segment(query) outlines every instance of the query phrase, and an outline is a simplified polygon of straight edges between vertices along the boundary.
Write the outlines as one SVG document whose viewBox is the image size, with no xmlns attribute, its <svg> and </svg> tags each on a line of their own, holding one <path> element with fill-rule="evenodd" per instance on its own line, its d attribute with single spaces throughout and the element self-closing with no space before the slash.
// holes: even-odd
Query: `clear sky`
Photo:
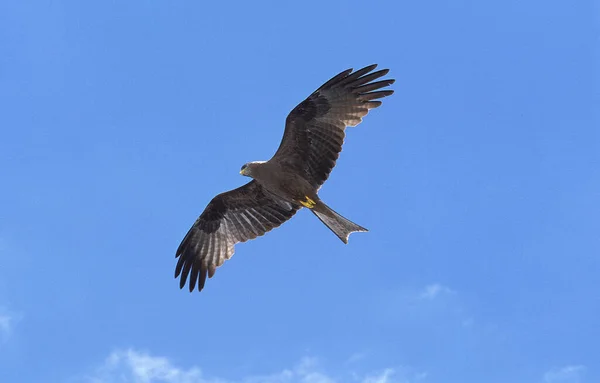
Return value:
<svg viewBox="0 0 600 383">
<path fill-rule="evenodd" d="M 305 1 L 301 2 L 103 1 L 35 1 L 3 0 L 0 11 L 0 382 L 124 383 L 600 383 L 600 75 L 600 4 L 596 1 Z M 237 246 L 234 257 L 219 268 L 202 293 L 180 290 L 173 274 L 178 243 L 213 196 L 248 181 L 237 173 L 244 162 L 269 159 L 279 145 L 287 113 L 327 79 L 348 67 L 358 68 L 375 62 L 390 70 L 396 92 L 355 129 L 350 129 L 337 167 L 319 194 L 332 208 L 371 231 L 352 235 L 347 247 L 306 210 L 260 239 Z"/>
</svg>

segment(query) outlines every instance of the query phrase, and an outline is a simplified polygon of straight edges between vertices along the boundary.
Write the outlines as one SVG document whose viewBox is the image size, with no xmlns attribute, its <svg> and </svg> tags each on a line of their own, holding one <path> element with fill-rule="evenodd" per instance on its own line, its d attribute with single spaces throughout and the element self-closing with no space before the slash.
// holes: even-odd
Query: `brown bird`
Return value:
<svg viewBox="0 0 600 383">
<path fill-rule="evenodd" d="M 260 236 L 288 220 L 302 207 L 308 208 L 332 231 L 346 244 L 351 232 L 363 232 L 368 230 L 348 220 L 327 206 L 318 196 L 318 191 L 329 176 L 342 149 L 346 127 L 358 125 L 370 110 L 382 104 L 377 99 L 393 94 L 393 90 L 378 90 L 395 83 L 393 79 L 374 81 L 389 73 L 388 69 L 372 72 L 378 65 L 374 64 L 354 72 L 348 69 L 331 78 L 291 111 L 287 118 L 283 138 L 277 151 L 270 160 L 251 162 L 242 166 L 240 174 L 253 178 L 249 183 L 236 189 L 222 193 L 213 198 L 188 232 L 176 252 L 177 263 L 174 278 L 181 276 L 180 288 L 184 287 L 189 275 L 189 291 L 193 291 L 197 283 L 199 292 L 204 288 L 207 275 L 210 279 L 218 268 L 234 254 L 234 245 Z"/>
</svg>

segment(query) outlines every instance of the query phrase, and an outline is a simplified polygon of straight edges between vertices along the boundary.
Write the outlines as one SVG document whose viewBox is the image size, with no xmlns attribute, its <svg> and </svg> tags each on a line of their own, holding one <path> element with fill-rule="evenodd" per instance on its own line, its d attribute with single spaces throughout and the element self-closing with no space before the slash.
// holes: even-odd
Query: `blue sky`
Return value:
<svg viewBox="0 0 600 383">
<path fill-rule="evenodd" d="M 7 0 L 0 3 L 0 280 L 0 382 L 121 383 L 296 383 L 591 383 L 600 381 L 600 282 L 600 76 L 600 4 L 592 1 L 513 1 L 248 2 L 150 1 L 104 2 Z M 263 238 L 237 246 L 235 256 L 217 271 L 202 293 L 181 291 L 173 277 L 175 248 L 212 196 L 248 181 L 237 173 L 244 162 L 268 159 L 278 147 L 287 113 L 328 78 L 345 69 L 375 63 L 391 69 L 396 93 L 349 133 L 337 167 L 319 194 L 331 207 L 371 231 L 352 235 L 347 247 L 306 210 Z"/>
</svg>

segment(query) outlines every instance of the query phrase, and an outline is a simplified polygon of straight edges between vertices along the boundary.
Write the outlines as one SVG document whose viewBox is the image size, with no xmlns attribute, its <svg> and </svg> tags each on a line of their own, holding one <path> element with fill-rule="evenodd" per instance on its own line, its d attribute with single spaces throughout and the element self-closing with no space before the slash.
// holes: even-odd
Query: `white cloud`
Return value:
<svg viewBox="0 0 600 383">
<path fill-rule="evenodd" d="M 559 368 L 555 368 L 549 371 L 544 374 L 544 382 L 549 383 L 579 383 L 583 381 L 582 379 L 586 369 L 586 367 L 582 365 L 570 365 Z"/>
<path fill-rule="evenodd" d="M 353 364 L 365 359 L 367 356 L 368 355 L 367 352 L 355 352 L 347 359 L 345 363 L 348 364 Z"/>
<path fill-rule="evenodd" d="M 94 383 L 337 383 L 348 382 L 350 379 L 340 379 L 323 371 L 316 358 L 304 358 L 294 367 L 266 375 L 246 377 L 236 381 L 215 377 L 206 377 L 199 367 L 183 368 L 178 366 L 166 357 L 151 355 L 145 352 L 130 349 L 113 352 L 95 372 L 80 379 L 76 379 L 77 382 Z M 423 378 L 426 374 L 418 374 L 414 376 L 414 380 L 409 380 L 405 375 L 394 369 L 388 368 L 377 374 L 368 375 L 364 377 L 356 377 L 351 381 L 363 383 L 412 383 Z"/>
<path fill-rule="evenodd" d="M 427 373 L 423 372 L 419 373 L 414 373 L 410 371 L 411 369 L 404 367 L 399 368 L 387 368 L 380 372 L 376 374 L 369 375 L 362 379 L 360 383 L 412 383 L 420 381 L 427 377 Z"/>
<path fill-rule="evenodd" d="M 15 324 L 21 319 L 21 314 L 13 311 L 8 308 L 10 306 L 3 306 L 7 303 L 2 295 L 3 303 L 0 303 L 0 342 L 6 341 L 14 331 Z M 0 237 L 0 258 L 4 257 L 6 248 L 5 243 L 2 237 Z M 0 274 L 0 279 L 2 276 Z"/>
<path fill-rule="evenodd" d="M 91 383 L 156 383 L 160 382 L 165 383 L 215 383 L 219 380 L 212 380 L 204 379 L 200 370 L 195 367 L 188 369 L 183 369 L 176 366 L 167 358 L 158 356 L 152 356 L 146 353 L 130 349 L 125 351 L 116 351 L 109 355 L 102 366 L 92 375 L 84 378 L 83 381 Z"/>
<path fill-rule="evenodd" d="M 449 288 L 443 285 L 437 283 L 426 286 L 418 296 L 419 299 L 426 300 L 432 300 L 442 295 L 447 294 L 454 294 L 455 292 Z"/>
<path fill-rule="evenodd" d="M 7 335 L 11 332 L 12 317 L 8 315 L 2 314 L 0 314 L 0 331 L 3 335 Z"/>
<path fill-rule="evenodd" d="M 15 324 L 20 318 L 20 315 L 0 306 L 0 341 L 6 340 L 13 332 Z"/>
<path fill-rule="evenodd" d="M 462 323 L 461 321 L 463 327 L 468 327 L 466 328 L 473 327 L 473 326 L 475 322 L 473 318 L 472 317 L 468 317 L 464 319 L 463 318 Z"/>
<path fill-rule="evenodd" d="M 392 377 L 395 373 L 394 369 L 389 368 L 384 370 L 384 371 L 377 375 L 372 376 L 368 376 L 362 380 L 362 383 L 391 383 L 391 379 Z"/>
</svg>

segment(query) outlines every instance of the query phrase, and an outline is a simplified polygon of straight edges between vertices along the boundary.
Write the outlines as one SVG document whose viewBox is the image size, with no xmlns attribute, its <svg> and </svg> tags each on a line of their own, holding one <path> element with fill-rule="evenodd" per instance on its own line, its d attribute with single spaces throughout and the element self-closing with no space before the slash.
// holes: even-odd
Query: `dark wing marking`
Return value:
<svg viewBox="0 0 600 383">
<path fill-rule="evenodd" d="M 318 188 L 326 181 L 337 160 L 342 149 L 346 127 L 358 125 L 367 114 L 369 110 L 382 105 L 377 99 L 393 94 L 393 90 L 377 90 L 393 84 L 395 80 L 391 79 L 372 82 L 390 72 L 386 69 L 372 72 L 378 65 L 374 64 L 352 73 L 351 68 L 333 77 L 292 110 L 286 120 L 286 126 L 282 141 L 272 160 L 284 163 L 305 175 L 306 179 Z"/>
<path fill-rule="evenodd" d="M 279 226 L 293 216 L 299 208 L 299 206 L 288 203 L 264 191 L 262 187 L 253 180 L 242 187 L 220 194 L 213 198 L 204 211 L 190 229 L 177 250 L 176 255 L 179 259 L 175 271 L 175 278 L 181 275 L 180 288 L 184 287 L 189 275 L 189 287 L 191 293 L 194 289 L 197 282 L 199 292 L 203 289 L 207 275 L 210 279 L 214 274 L 216 269 L 234 254 L 234 245 L 261 236 L 272 229 Z"/>
</svg>

